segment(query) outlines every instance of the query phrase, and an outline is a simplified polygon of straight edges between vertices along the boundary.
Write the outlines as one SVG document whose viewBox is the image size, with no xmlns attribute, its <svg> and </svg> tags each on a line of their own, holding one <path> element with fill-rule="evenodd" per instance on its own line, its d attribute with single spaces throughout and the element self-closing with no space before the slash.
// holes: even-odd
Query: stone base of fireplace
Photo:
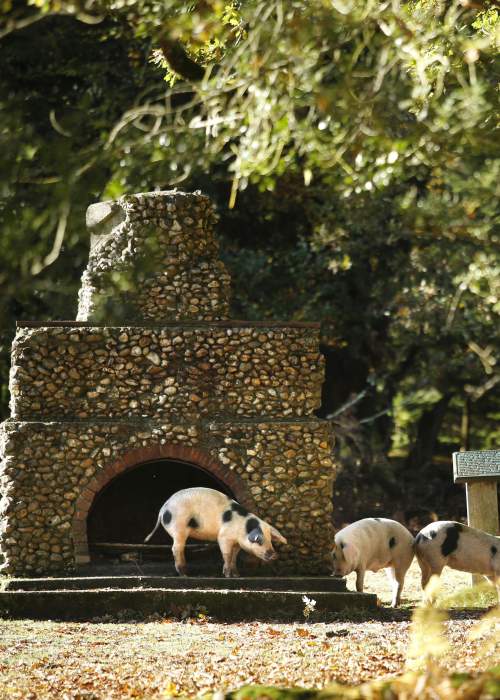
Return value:
<svg viewBox="0 0 500 700">
<path fill-rule="evenodd" d="M 377 607 L 377 597 L 373 594 L 347 592 L 344 580 L 332 577 L 252 577 L 232 579 L 216 578 L 140 576 L 123 577 L 91 577 L 48 579 L 11 579 L 0 594 L 0 616 L 15 618 L 81 620 L 101 618 L 139 619 L 153 615 L 162 617 L 179 616 L 183 611 L 202 612 L 216 620 L 231 621 L 249 620 L 274 621 L 304 621 L 305 595 L 317 603 L 310 619 L 317 621 L 324 621 L 335 615 L 361 609 L 372 610 Z"/>
</svg>

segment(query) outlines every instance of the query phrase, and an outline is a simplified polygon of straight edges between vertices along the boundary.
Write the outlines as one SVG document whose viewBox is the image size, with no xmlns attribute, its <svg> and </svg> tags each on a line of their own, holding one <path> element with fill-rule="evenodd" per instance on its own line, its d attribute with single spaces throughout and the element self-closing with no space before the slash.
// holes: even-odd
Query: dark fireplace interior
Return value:
<svg viewBox="0 0 500 700">
<path fill-rule="evenodd" d="M 160 507 L 174 493 L 185 488 L 201 486 L 215 489 L 234 497 L 226 485 L 209 473 L 193 464 L 175 460 L 164 459 L 143 463 L 112 480 L 96 497 L 88 515 L 87 528 L 89 549 L 93 560 L 104 557 L 127 557 L 127 552 L 139 552 L 141 560 L 161 558 L 165 560 L 166 548 L 173 542 L 161 526 L 144 547 L 135 548 L 130 545 L 142 544 L 155 525 Z"/>
</svg>

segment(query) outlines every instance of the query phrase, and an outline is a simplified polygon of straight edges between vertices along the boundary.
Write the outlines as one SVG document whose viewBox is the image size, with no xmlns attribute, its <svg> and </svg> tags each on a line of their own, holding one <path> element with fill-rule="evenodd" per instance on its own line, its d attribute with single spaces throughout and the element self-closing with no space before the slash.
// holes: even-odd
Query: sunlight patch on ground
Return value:
<svg viewBox="0 0 500 700">
<path fill-rule="evenodd" d="M 454 596 L 460 591 L 470 588 L 472 584 L 472 578 L 470 574 L 458 571 L 445 567 L 440 578 L 441 596 L 448 598 Z M 420 569 L 415 559 L 407 572 L 402 597 L 402 605 L 419 605 L 422 600 L 422 590 L 420 580 Z M 383 604 L 389 605 L 391 600 L 391 589 L 385 570 L 377 572 L 367 572 L 365 576 L 365 584 L 364 591 L 368 593 L 376 593 Z M 493 586 L 486 586 L 486 593 L 479 598 L 481 607 L 495 604 L 495 591 Z M 356 574 L 352 573 L 346 579 L 348 590 L 355 591 Z M 455 605 L 462 606 L 458 599 Z"/>
</svg>

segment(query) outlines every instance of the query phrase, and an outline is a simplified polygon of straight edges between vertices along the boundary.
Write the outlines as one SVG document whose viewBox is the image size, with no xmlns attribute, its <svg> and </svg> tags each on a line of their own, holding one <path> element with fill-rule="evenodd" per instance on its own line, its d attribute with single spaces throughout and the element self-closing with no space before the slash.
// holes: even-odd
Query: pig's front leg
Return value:
<svg viewBox="0 0 500 700">
<path fill-rule="evenodd" d="M 239 544 L 235 543 L 232 550 L 230 564 L 232 575 L 234 577 L 239 577 L 239 572 L 237 566 L 237 557 L 240 550 Z"/>
<path fill-rule="evenodd" d="M 356 588 L 357 592 L 363 592 L 364 583 L 365 569 L 363 568 L 358 568 L 356 571 Z"/>
<path fill-rule="evenodd" d="M 234 566 L 237 554 L 238 554 L 239 548 L 238 544 L 231 538 L 230 538 L 223 535 L 218 537 L 218 541 L 224 563 L 223 568 L 223 575 L 226 577 L 230 577 L 234 575 L 238 576 L 238 573 L 234 574 Z"/>
</svg>

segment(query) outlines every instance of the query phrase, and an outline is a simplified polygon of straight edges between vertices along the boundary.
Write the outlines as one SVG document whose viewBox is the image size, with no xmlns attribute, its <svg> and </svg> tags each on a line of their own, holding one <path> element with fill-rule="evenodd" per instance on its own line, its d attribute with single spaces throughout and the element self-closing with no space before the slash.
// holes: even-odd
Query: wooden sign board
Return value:
<svg viewBox="0 0 500 700">
<path fill-rule="evenodd" d="M 492 480 L 496 481 L 500 480 L 500 450 L 486 450 L 480 451 L 454 452 L 453 457 L 454 481 L 459 482 L 484 481 Z"/>
</svg>

